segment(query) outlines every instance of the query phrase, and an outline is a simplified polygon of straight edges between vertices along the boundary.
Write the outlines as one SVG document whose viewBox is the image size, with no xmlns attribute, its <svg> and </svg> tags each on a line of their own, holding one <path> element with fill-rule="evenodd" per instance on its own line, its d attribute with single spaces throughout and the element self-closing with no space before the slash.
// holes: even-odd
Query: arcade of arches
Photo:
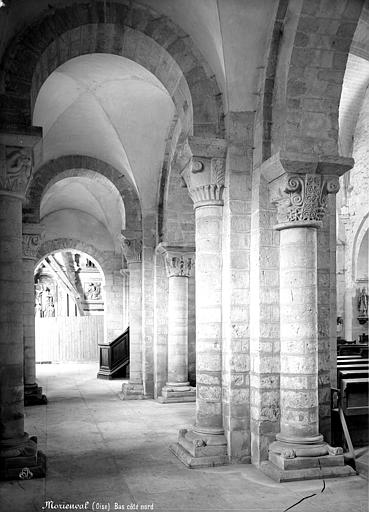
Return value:
<svg viewBox="0 0 369 512">
<path fill-rule="evenodd" d="M 72 277 L 65 283 L 79 313 L 91 307 L 82 302 L 73 275 L 91 260 L 99 278 L 85 277 L 91 304 L 101 299 L 104 315 L 103 344 L 109 344 L 130 325 L 130 379 L 123 384 L 122 399 L 151 399 L 163 402 L 197 401 L 193 428 L 181 429 L 171 445 L 172 454 L 192 468 L 239 462 L 252 463 L 277 480 L 351 475 L 354 471 L 343 463 L 342 449 L 331 440 L 331 389 L 336 386 L 337 336 L 348 341 L 367 339 L 368 315 L 369 2 L 360 0 L 75 0 L 4 0 L 0 9 L 0 241 L 1 368 L 0 439 L 1 477 L 16 476 L 25 464 L 42 477 L 46 455 L 24 431 L 24 396 L 43 399 L 36 377 L 35 350 L 34 278 L 50 303 L 49 273 Z"/>
</svg>

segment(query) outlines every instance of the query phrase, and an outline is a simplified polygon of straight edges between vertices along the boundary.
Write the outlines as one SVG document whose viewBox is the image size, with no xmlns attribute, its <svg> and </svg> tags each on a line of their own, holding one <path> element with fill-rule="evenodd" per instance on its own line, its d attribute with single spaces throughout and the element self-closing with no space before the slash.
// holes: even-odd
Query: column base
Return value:
<svg viewBox="0 0 369 512">
<path fill-rule="evenodd" d="M 172 403 L 195 402 L 196 400 L 196 388 L 185 384 L 183 385 L 172 385 L 168 384 L 162 388 L 162 395 L 157 399 L 159 403 Z"/>
<path fill-rule="evenodd" d="M 46 457 L 44 453 L 37 450 L 37 438 L 34 436 L 29 438 L 25 435 L 27 439 L 21 447 L 17 447 L 15 450 L 7 449 L 8 455 L 6 453 L 0 453 L 0 480 L 27 480 L 46 477 Z M 20 453 L 18 455 L 12 454 L 11 451 Z"/>
<path fill-rule="evenodd" d="M 122 384 L 122 390 L 120 394 L 119 392 L 119 398 L 122 400 L 141 400 L 145 398 L 144 394 L 143 385 L 143 384 L 128 382 L 126 382 Z"/>
<path fill-rule="evenodd" d="M 193 430 L 182 429 L 179 431 L 178 442 L 169 446 L 170 451 L 184 464 L 190 468 L 210 467 L 229 464 L 227 453 L 227 443 L 223 434 L 200 434 Z"/>
<path fill-rule="evenodd" d="M 341 477 L 356 475 L 356 473 L 351 467 L 344 464 L 343 450 L 340 448 L 332 447 L 324 442 L 317 444 L 306 445 L 300 444 L 291 444 L 275 441 L 269 446 L 269 460 L 262 463 L 260 467 L 261 471 L 274 480 L 280 482 Z"/>
<path fill-rule="evenodd" d="M 47 404 L 47 399 L 46 395 L 42 394 L 42 387 L 40 387 L 36 384 L 32 385 L 25 385 L 24 388 L 24 405 L 26 406 L 39 405 L 43 405 Z"/>
</svg>

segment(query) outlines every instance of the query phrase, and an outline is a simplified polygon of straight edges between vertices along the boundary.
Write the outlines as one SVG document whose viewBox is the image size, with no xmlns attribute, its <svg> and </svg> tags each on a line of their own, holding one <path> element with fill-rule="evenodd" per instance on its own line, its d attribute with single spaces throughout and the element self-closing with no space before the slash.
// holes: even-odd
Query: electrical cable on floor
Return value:
<svg viewBox="0 0 369 512">
<path fill-rule="evenodd" d="M 318 494 L 316 493 L 312 493 L 314 494 L 304 497 L 294 504 L 287 508 L 282 511 L 285 512 L 286 512 L 299 504 L 305 500 L 315 496 Z M 320 492 L 321 493 L 323 493 L 325 489 L 326 485 L 324 478 L 323 480 L 323 486 Z M 320 460 L 319 462 L 319 467 L 320 465 Z"/>
</svg>

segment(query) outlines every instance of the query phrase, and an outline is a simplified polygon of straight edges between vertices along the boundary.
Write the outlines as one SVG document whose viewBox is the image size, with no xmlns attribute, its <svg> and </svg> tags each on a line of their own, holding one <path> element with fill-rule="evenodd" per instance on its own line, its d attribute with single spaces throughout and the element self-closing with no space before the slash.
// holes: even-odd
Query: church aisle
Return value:
<svg viewBox="0 0 369 512">
<path fill-rule="evenodd" d="M 277 484 L 250 465 L 238 465 L 192 470 L 188 469 L 169 452 L 168 445 L 176 440 L 178 429 L 184 425 L 190 426 L 194 415 L 195 403 L 171 404 L 160 404 L 152 400 L 138 401 L 121 401 L 118 396 L 121 389 L 121 381 L 96 380 L 97 365 L 93 363 L 72 364 L 37 365 L 38 379 L 49 399 L 47 406 L 26 407 L 26 430 L 37 435 L 40 449 L 47 454 L 48 471 L 45 479 L 0 483 L 0 507 L 3 512 L 38 512 L 42 510 L 110 510 L 150 510 L 159 512 L 224 511 L 245 511 L 282 512 L 306 496 L 316 493 L 313 497 L 303 501 L 294 509 L 299 512 L 335 510 L 337 512 L 349 510 L 365 512 L 367 500 L 367 482 L 359 477 L 327 480 L 325 490 L 321 493 L 322 481 L 314 481 Z"/>
</svg>

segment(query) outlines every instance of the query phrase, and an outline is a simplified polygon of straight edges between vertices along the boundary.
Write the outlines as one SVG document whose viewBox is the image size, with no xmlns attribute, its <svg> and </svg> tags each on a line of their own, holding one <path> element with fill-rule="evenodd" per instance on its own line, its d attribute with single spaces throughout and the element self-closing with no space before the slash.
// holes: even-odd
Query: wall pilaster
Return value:
<svg viewBox="0 0 369 512">
<path fill-rule="evenodd" d="M 25 405 L 35 405 L 47 403 L 46 396 L 42 394 L 42 388 L 37 385 L 36 378 L 35 343 L 35 313 L 34 280 L 34 273 L 37 257 L 37 253 L 42 241 L 42 227 L 38 224 L 23 224 L 22 231 L 23 267 L 23 330 L 24 352 L 24 397 Z"/>
<path fill-rule="evenodd" d="M 129 382 L 122 385 L 121 399 L 142 399 L 144 395 L 143 387 L 142 362 L 142 235 L 138 233 L 123 232 L 122 231 L 121 241 L 122 251 L 127 263 L 127 267 L 126 274 L 129 280 L 129 317 L 130 339 L 130 377 Z"/>
</svg>

